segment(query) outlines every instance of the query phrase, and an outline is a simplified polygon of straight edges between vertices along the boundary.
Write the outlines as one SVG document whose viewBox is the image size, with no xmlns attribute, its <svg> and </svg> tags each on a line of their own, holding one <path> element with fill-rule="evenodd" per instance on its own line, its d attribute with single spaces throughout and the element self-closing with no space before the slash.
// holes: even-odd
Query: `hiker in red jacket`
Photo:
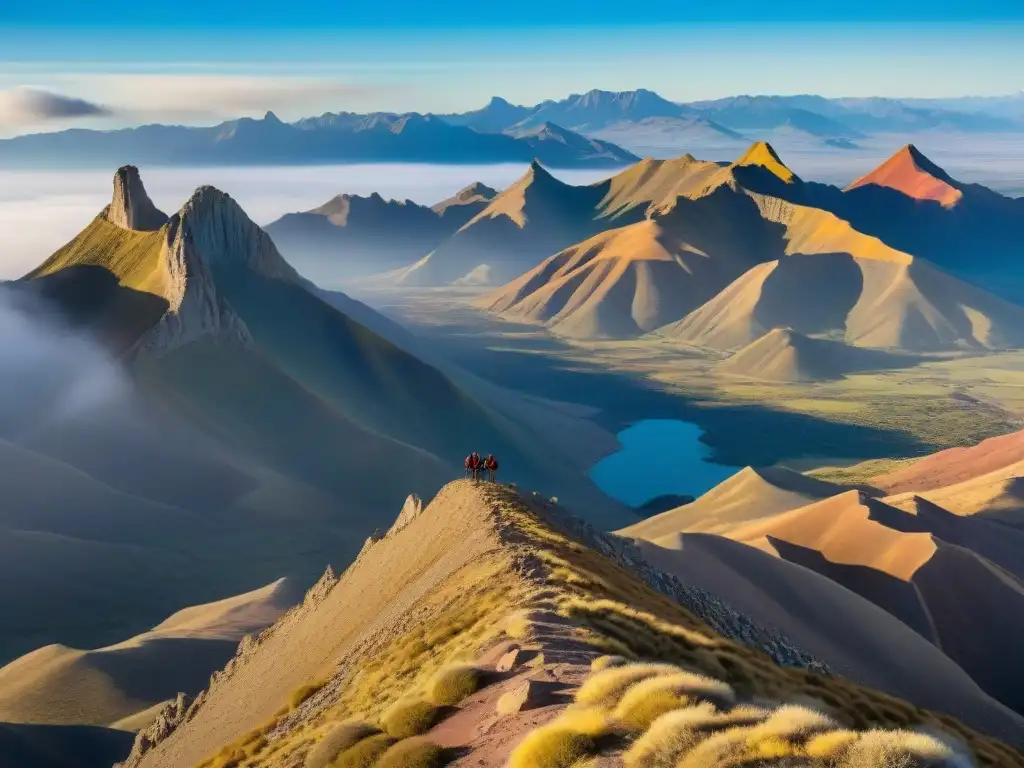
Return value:
<svg viewBox="0 0 1024 768">
<path fill-rule="evenodd" d="M 465 477 L 468 479 L 474 475 L 473 458 L 473 454 L 471 454 L 466 457 L 464 461 L 465 473 Z"/>
<path fill-rule="evenodd" d="M 492 454 L 488 454 L 483 463 L 483 467 L 487 470 L 489 482 L 495 482 L 495 475 L 499 465 L 497 459 Z"/>
</svg>

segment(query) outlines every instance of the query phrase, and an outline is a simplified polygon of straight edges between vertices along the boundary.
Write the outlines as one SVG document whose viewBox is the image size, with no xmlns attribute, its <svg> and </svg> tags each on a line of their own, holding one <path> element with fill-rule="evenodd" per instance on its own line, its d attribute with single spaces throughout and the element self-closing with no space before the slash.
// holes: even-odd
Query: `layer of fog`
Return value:
<svg viewBox="0 0 1024 768">
<path fill-rule="evenodd" d="M 168 214 L 177 210 L 197 186 L 209 183 L 231 194 L 257 223 L 266 225 L 286 213 L 314 208 L 341 192 L 366 195 L 377 191 L 381 196 L 431 205 L 477 180 L 501 190 L 524 172 L 522 165 L 453 166 L 385 164 L 305 167 L 186 168 L 142 167 L 143 180 L 156 204 Z M 911 140 L 927 155 L 961 181 L 985 184 L 1007 195 L 1024 196 L 1024 139 L 1019 135 L 971 137 L 956 134 L 930 133 L 917 136 L 876 136 L 858 141 L 859 150 L 843 150 L 785 136 L 768 136 L 787 164 L 805 179 L 843 185 L 859 177 Z M 110 200 L 113 168 L 108 171 L 0 171 L 0 280 L 23 275 L 81 230 Z M 631 145 L 638 154 L 669 158 L 689 150 L 698 157 L 724 161 L 734 159 L 746 148 L 744 142 L 685 146 L 664 135 L 656 142 Z M 589 183 L 608 176 L 609 170 L 557 170 L 554 174 L 571 184 Z"/>
<path fill-rule="evenodd" d="M 144 183 L 156 205 L 169 214 L 179 209 L 195 188 L 208 183 L 231 194 L 258 224 L 267 225 L 285 213 L 315 208 L 339 193 L 367 195 L 375 191 L 385 197 L 431 205 L 444 199 L 477 180 L 499 189 L 511 184 L 526 170 L 519 164 L 481 166 L 365 165 L 299 167 L 189 168 L 140 167 Z M 16 278 L 24 274 L 73 237 L 110 201 L 114 168 L 107 171 L 0 171 L 0 279 Z M 590 183 L 609 175 L 606 170 L 559 170 L 555 175 L 572 184 Z"/>
<path fill-rule="evenodd" d="M 116 404 L 129 394 L 130 385 L 119 364 L 99 346 L 84 335 L 72 332 L 62 325 L 42 303 L 20 291 L 16 294 L 8 289 L 0 289 L 0 392 L 0 434 L 15 441 L 31 437 L 32 433 Z"/>
</svg>

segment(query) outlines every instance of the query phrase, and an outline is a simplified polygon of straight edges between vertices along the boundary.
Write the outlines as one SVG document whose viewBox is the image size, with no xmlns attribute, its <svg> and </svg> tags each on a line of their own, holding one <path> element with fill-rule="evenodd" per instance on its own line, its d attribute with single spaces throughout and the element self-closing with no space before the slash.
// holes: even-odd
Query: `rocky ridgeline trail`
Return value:
<svg viewBox="0 0 1024 768">
<path fill-rule="evenodd" d="M 670 598 L 691 612 L 720 635 L 764 652 L 782 666 L 807 669 L 822 674 L 831 674 L 828 666 L 798 646 L 777 630 L 761 626 L 748 617 L 738 612 L 707 591 L 683 583 L 675 576 L 659 570 L 647 562 L 640 550 L 629 539 L 601 531 L 554 502 L 539 496 L 520 496 L 520 500 L 548 522 L 567 535 L 608 558 L 639 578 L 652 589 Z"/>
</svg>

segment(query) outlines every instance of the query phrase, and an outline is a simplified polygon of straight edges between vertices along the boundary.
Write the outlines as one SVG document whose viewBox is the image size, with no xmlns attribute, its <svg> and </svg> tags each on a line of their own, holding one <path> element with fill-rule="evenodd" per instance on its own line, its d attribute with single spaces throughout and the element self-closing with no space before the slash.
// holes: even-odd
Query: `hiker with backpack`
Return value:
<svg viewBox="0 0 1024 768">
<path fill-rule="evenodd" d="M 499 465 L 497 460 L 492 454 L 488 454 L 483 463 L 483 467 L 487 470 L 489 482 L 495 482 L 495 476 Z"/>
</svg>

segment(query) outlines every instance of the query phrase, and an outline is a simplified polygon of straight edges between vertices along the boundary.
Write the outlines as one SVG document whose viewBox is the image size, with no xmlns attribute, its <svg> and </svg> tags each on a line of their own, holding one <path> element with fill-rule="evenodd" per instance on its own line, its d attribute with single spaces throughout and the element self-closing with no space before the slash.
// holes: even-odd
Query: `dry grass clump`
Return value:
<svg viewBox="0 0 1024 768">
<path fill-rule="evenodd" d="M 333 728 L 308 752 L 303 768 L 326 768 L 344 751 L 365 738 L 379 733 L 379 729 L 371 724 L 363 722 L 352 721 L 340 723 Z"/>
<path fill-rule="evenodd" d="M 958 761 L 954 752 L 947 744 L 932 736 L 916 732 L 873 730 L 863 734 L 844 751 L 838 763 L 838 768 L 941 768 L 970 765 L 969 763 Z"/>
<path fill-rule="evenodd" d="M 507 618 L 504 625 L 504 631 L 510 637 L 517 639 L 523 639 L 529 636 L 532 629 L 532 625 L 525 611 L 517 611 Z"/>
<path fill-rule="evenodd" d="M 423 734 L 444 718 L 444 708 L 422 699 L 408 698 L 396 702 L 381 716 L 381 724 L 385 732 L 394 738 L 402 739 Z"/>
<path fill-rule="evenodd" d="M 850 730 L 835 730 L 814 736 L 806 742 L 805 750 L 808 757 L 820 759 L 833 759 L 843 753 L 855 741 L 861 736 L 858 732 Z"/>
<path fill-rule="evenodd" d="M 640 738 L 636 740 L 623 757 L 627 768 L 673 768 L 680 757 L 705 738 L 721 730 L 754 725 L 764 720 L 768 714 L 767 710 L 746 706 L 735 707 L 728 713 L 719 712 L 711 703 L 702 703 L 695 706 L 673 710 L 657 718 Z"/>
<path fill-rule="evenodd" d="M 387 749 L 376 763 L 376 768 L 441 768 L 445 763 L 445 751 L 437 745 L 425 739 L 414 738 L 400 741 Z"/>
<path fill-rule="evenodd" d="M 595 658 L 591 663 L 590 668 L 591 672 L 598 672 L 608 668 L 622 666 L 628 663 L 628 659 L 620 655 L 607 654 Z"/>
<path fill-rule="evenodd" d="M 636 683 L 652 677 L 669 675 L 679 672 L 679 668 L 668 664 L 633 663 L 605 669 L 589 676 L 576 693 L 575 700 L 579 704 L 603 707 L 609 709 L 613 709 L 627 690 Z"/>
<path fill-rule="evenodd" d="M 667 712 L 699 702 L 709 702 L 719 707 L 727 707 L 734 702 L 735 696 L 730 686 L 710 678 L 679 669 L 676 673 L 646 678 L 628 688 L 613 712 L 617 723 L 628 731 L 639 732 L 646 730 L 654 720 Z"/>
<path fill-rule="evenodd" d="M 395 743 L 395 739 L 381 733 L 362 739 L 341 753 L 331 765 L 331 768 L 371 768 L 376 765 L 379 759 L 391 745 Z"/>
<path fill-rule="evenodd" d="M 454 706 L 483 687 L 488 676 L 484 669 L 468 663 L 449 664 L 440 670 L 429 680 L 427 687 L 427 698 L 433 703 L 440 706 Z"/>
<path fill-rule="evenodd" d="M 597 750 L 598 740 L 612 729 L 612 724 L 605 712 L 596 708 L 567 709 L 554 721 L 531 732 L 511 753 L 507 768 L 569 768 L 577 765 Z"/>
</svg>

